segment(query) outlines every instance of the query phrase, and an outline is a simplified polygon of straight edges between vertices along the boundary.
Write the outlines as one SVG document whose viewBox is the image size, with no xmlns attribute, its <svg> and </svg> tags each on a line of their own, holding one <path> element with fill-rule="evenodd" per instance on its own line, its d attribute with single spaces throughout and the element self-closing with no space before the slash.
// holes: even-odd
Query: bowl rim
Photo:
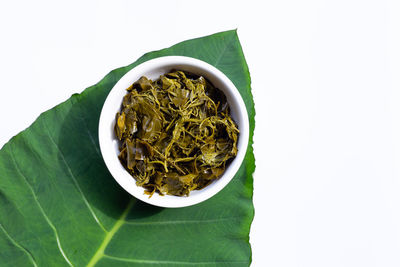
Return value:
<svg viewBox="0 0 400 267">
<path fill-rule="evenodd" d="M 239 91 L 230 79 L 220 70 L 206 62 L 195 58 L 184 56 L 162 56 L 145 61 L 132 68 L 119 79 L 109 92 L 105 100 L 100 114 L 98 132 L 99 142 L 101 154 L 106 165 L 111 175 L 123 189 L 136 198 L 142 201 L 155 206 L 170 208 L 174 208 L 185 207 L 197 204 L 210 198 L 219 192 L 233 179 L 240 167 L 244 159 L 246 153 L 249 140 L 249 122 L 247 110 Z M 216 79 L 225 87 L 219 88 L 231 100 L 230 104 L 232 114 L 232 102 L 237 107 L 240 124 L 239 128 L 240 132 L 238 140 L 238 153 L 224 172 L 222 176 L 203 189 L 191 191 L 190 196 L 172 196 L 168 195 L 162 196 L 155 194 L 150 198 L 144 192 L 144 188 L 137 186 L 135 180 L 125 169 L 120 162 L 117 156 L 112 156 L 113 144 L 116 140 L 111 133 L 110 139 L 110 125 L 114 126 L 116 112 L 112 114 L 113 110 L 119 111 L 122 103 L 122 98 L 126 93 L 127 84 L 131 84 L 147 73 L 148 78 L 150 72 L 162 68 L 170 70 L 179 66 L 184 69 L 196 69 L 200 73 L 207 73 L 203 75 L 211 81 Z M 116 108 L 115 103 L 119 103 Z"/>
</svg>

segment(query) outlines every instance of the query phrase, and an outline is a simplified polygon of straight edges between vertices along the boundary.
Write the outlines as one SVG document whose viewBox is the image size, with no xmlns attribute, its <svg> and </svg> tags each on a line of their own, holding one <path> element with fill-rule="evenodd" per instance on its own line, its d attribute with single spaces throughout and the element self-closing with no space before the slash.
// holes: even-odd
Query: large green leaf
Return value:
<svg viewBox="0 0 400 267">
<path fill-rule="evenodd" d="M 156 57 L 171 55 L 191 56 L 205 61 L 217 67 L 229 77 L 241 92 L 249 113 L 251 129 L 250 141 L 254 130 L 254 106 L 250 88 L 250 77 L 236 31 L 227 31 L 202 38 L 186 41 L 166 49 L 146 54 L 131 65 L 114 70 L 98 83 L 41 115 L 30 127 L 11 139 L 0 151 L 0 265 L 5 266 L 157 266 L 248 266 L 251 261 L 251 251 L 249 243 L 249 231 L 254 212 L 252 203 L 254 160 L 251 141 L 245 160 L 236 176 L 227 187 L 214 197 L 200 204 L 186 208 L 172 209 L 158 208 L 136 200 L 119 187 L 106 169 L 99 151 L 97 132 L 99 115 L 106 96 L 115 83 L 129 70 L 140 63 Z"/>
</svg>

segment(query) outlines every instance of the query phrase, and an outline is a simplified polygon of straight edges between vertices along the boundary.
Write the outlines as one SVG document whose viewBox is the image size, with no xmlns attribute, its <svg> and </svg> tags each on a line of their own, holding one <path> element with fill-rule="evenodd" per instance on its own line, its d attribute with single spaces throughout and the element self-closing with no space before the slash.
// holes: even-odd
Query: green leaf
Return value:
<svg viewBox="0 0 400 267">
<path fill-rule="evenodd" d="M 115 83 L 128 71 L 138 64 L 153 58 L 170 55 L 181 55 L 194 57 L 205 61 L 217 67 L 229 77 L 241 92 L 248 110 L 250 121 L 250 141 L 254 131 L 254 107 L 250 86 L 250 77 L 236 31 L 228 31 L 201 38 L 186 41 L 165 49 L 146 54 L 130 65 L 112 71 L 98 83 L 41 115 L 30 127 L 11 139 L 0 151 L 0 262 L 2 266 L 200 266 L 248 266 L 251 261 L 251 251 L 249 241 L 249 231 L 254 212 L 252 201 L 253 183 L 252 174 L 255 167 L 251 141 L 246 157 L 238 173 L 228 186 L 215 196 L 199 205 L 176 209 L 165 209 L 149 205 L 135 199 L 118 186 L 105 167 L 99 149 L 97 133 L 99 114 L 106 96 Z"/>
</svg>

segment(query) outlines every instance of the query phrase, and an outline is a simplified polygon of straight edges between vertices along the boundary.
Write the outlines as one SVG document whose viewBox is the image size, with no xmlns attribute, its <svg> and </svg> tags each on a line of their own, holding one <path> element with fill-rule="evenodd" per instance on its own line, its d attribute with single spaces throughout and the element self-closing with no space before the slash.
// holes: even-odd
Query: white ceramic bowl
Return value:
<svg viewBox="0 0 400 267">
<path fill-rule="evenodd" d="M 188 57 L 176 56 L 167 56 L 150 60 L 135 67 L 122 77 L 111 90 L 105 102 L 100 116 L 99 129 L 99 140 L 101 152 L 106 165 L 114 178 L 125 190 L 135 197 L 143 201 L 156 206 L 173 208 L 189 206 L 199 203 L 215 195 L 229 183 L 238 170 L 244 158 L 248 144 L 249 134 L 249 126 L 248 117 L 245 105 L 241 96 L 234 84 L 220 71 L 216 68 L 207 63 L 200 60 Z M 215 86 L 225 93 L 231 110 L 231 116 L 237 124 L 240 132 L 238 143 L 238 154 L 228 166 L 222 176 L 203 189 L 191 191 L 189 196 L 180 197 L 167 195 L 161 196 L 156 193 L 150 198 L 144 192 L 144 188 L 137 186 L 135 180 L 123 167 L 118 158 L 118 141 L 114 133 L 115 115 L 120 110 L 123 98 L 127 92 L 126 90 L 132 83 L 137 81 L 142 75 L 154 80 L 173 69 L 182 70 L 191 72 L 205 77 Z"/>
</svg>

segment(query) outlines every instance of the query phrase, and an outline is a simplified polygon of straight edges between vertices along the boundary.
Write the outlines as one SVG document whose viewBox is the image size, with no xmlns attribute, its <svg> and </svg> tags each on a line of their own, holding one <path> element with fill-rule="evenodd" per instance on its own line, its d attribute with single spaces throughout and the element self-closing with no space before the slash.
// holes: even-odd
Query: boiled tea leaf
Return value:
<svg viewBox="0 0 400 267">
<path fill-rule="evenodd" d="M 123 98 L 121 111 L 116 115 L 115 130 L 116 137 L 121 141 L 119 159 L 130 174 L 136 179 L 137 185 L 144 187 L 150 196 L 155 192 L 179 196 L 188 196 L 191 190 L 200 190 L 222 175 L 226 166 L 237 155 L 237 140 L 239 132 L 235 123 L 230 116 L 229 107 L 224 94 L 210 83 L 204 77 L 181 71 L 173 71 L 160 76 L 155 82 L 143 76 L 128 88 L 128 92 Z"/>
</svg>

